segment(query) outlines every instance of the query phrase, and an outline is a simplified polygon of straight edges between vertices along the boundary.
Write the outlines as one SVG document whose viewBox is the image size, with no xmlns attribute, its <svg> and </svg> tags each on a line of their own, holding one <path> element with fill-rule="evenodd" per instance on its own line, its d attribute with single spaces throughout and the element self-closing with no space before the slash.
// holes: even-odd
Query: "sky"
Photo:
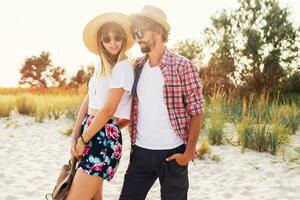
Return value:
<svg viewBox="0 0 300 200">
<path fill-rule="evenodd" d="M 68 75 L 73 75 L 77 72 L 81 65 L 86 66 L 97 62 L 98 57 L 87 50 L 84 45 L 82 39 L 83 28 L 91 19 L 100 14 L 113 11 L 128 14 L 136 13 L 140 11 L 144 5 L 152 5 L 160 7 L 166 14 L 171 28 L 171 32 L 167 46 L 172 47 L 177 41 L 188 38 L 201 40 L 201 33 L 210 23 L 210 17 L 223 9 L 233 9 L 237 7 L 237 0 L 211 0 L 207 1 L 201 0 L 105 0 L 18 0 L 0 0 L 0 87 L 17 87 L 20 76 L 19 72 L 27 57 L 38 56 L 43 51 L 49 51 L 54 66 L 60 66 L 65 68 Z M 300 26 L 300 1 L 296 0 L 279 0 L 281 5 L 289 7 L 292 13 L 291 20 L 298 26 Z M 136 44 L 130 51 L 129 54 L 134 57 L 140 56 L 139 48 Z"/>
</svg>

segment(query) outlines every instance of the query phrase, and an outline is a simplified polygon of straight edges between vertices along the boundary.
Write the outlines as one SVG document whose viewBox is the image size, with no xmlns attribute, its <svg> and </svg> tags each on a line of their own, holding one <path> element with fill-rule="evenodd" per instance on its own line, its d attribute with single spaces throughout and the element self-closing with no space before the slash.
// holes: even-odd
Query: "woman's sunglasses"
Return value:
<svg viewBox="0 0 300 200">
<path fill-rule="evenodd" d="M 119 35 L 113 35 L 113 37 L 107 35 L 102 37 L 101 39 L 103 43 L 109 43 L 113 40 L 117 42 L 121 42 L 123 40 L 123 36 L 118 34 Z"/>
</svg>

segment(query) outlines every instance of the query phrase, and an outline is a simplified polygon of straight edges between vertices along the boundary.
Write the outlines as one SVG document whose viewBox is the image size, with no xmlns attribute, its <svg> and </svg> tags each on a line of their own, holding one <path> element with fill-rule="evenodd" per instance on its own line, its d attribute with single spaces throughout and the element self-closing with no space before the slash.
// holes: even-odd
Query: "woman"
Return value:
<svg viewBox="0 0 300 200">
<path fill-rule="evenodd" d="M 79 159 L 79 166 L 75 176 L 70 190 L 67 199 L 72 200 L 98 200 L 102 199 L 103 180 L 111 181 L 116 171 L 121 157 L 122 145 L 122 138 L 119 125 L 119 119 L 128 119 L 121 126 L 125 126 L 128 121 L 130 114 L 131 97 L 130 93 L 133 82 L 133 71 L 131 66 L 126 57 L 125 52 L 133 45 L 134 41 L 130 32 L 128 17 L 120 13 L 106 13 L 95 18 L 86 25 L 83 35 L 84 42 L 87 48 L 94 53 L 100 56 L 101 66 L 96 66 L 95 71 L 89 82 L 89 87 L 88 94 L 84 100 L 79 111 L 72 136 L 71 155 Z"/>
</svg>

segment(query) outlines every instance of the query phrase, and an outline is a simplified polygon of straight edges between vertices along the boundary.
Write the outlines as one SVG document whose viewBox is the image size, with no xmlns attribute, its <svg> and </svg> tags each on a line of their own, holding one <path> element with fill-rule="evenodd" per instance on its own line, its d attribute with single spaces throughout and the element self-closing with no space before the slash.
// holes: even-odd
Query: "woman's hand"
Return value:
<svg viewBox="0 0 300 200">
<path fill-rule="evenodd" d="M 77 140 L 76 139 L 72 137 L 71 142 L 71 147 L 70 152 L 72 160 L 75 156 L 76 159 L 77 155 L 76 148 Z"/>
<path fill-rule="evenodd" d="M 83 154 L 85 149 L 85 145 L 84 145 L 82 140 L 80 139 L 82 138 L 78 138 L 77 143 L 75 149 L 76 147 L 75 151 L 76 149 L 76 158 L 79 159 L 81 158 Z"/>
</svg>

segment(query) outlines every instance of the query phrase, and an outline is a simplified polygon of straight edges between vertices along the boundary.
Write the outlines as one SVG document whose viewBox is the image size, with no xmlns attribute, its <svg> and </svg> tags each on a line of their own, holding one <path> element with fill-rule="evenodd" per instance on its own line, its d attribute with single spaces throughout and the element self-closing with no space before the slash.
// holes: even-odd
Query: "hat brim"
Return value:
<svg viewBox="0 0 300 200">
<path fill-rule="evenodd" d="M 110 22 L 114 22 L 119 24 L 124 30 L 126 35 L 127 41 L 126 50 L 130 49 L 134 44 L 134 40 L 131 33 L 129 20 L 127 15 L 121 13 L 113 12 L 109 12 L 111 13 L 107 13 L 97 16 L 90 21 L 85 27 L 83 33 L 83 40 L 86 47 L 92 52 L 97 55 L 99 55 L 98 48 L 98 44 L 97 37 L 98 31 L 101 27 L 104 24 Z"/>
<path fill-rule="evenodd" d="M 164 27 L 166 30 L 167 31 L 169 32 L 170 30 L 170 25 L 165 21 L 161 19 L 154 16 L 150 15 L 146 13 L 140 12 L 142 13 L 137 13 L 129 15 L 129 21 L 131 21 L 135 18 L 140 17 L 142 17 L 140 16 L 149 18 L 154 21 L 155 21 Z"/>
</svg>

